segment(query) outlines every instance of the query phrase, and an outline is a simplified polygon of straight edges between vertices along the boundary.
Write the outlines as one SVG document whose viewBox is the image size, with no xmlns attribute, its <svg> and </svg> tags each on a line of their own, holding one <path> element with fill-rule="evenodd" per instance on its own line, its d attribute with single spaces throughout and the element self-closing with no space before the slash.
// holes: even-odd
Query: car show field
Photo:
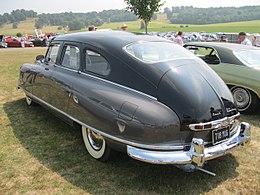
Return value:
<svg viewBox="0 0 260 195">
<path fill-rule="evenodd" d="M 98 162 L 90 156 L 84 148 L 80 130 L 71 127 L 40 106 L 27 107 L 23 92 L 17 89 L 19 70 L 22 63 L 33 63 L 37 55 L 44 55 L 47 48 L 2 48 L 0 52 L 0 66 L 1 70 L 0 83 L 0 141 L 1 145 L 0 152 L 0 194 L 106 194 L 260 194 L 260 170 L 259 166 L 260 160 L 260 112 L 250 115 L 241 115 L 241 121 L 245 121 L 251 124 L 252 136 L 251 143 L 246 147 L 238 148 L 230 154 L 209 162 L 205 165 L 206 169 L 217 173 L 216 178 L 198 171 L 194 173 L 186 173 L 171 165 L 152 165 L 133 160 L 123 153 L 118 153 L 107 163 Z"/>
</svg>

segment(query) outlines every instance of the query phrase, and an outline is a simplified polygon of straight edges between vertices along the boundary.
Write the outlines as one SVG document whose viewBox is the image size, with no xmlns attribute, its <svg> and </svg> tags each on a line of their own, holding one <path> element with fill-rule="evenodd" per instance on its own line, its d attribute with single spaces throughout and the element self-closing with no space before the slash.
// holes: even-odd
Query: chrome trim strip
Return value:
<svg viewBox="0 0 260 195">
<path fill-rule="evenodd" d="M 142 92 L 122 85 L 108 80 L 97 77 L 93 75 L 91 75 L 87 73 L 80 71 L 79 72 L 79 73 L 90 77 L 104 82 L 114 85 L 118 87 L 123 88 L 130 91 L 134 92 L 147 97 L 153 100 L 157 101 L 157 98 L 155 97 Z"/>
<path fill-rule="evenodd" d="M 197 166 L 203 165 L 205 161 L 211 160 L 219 157 L 224 155 L 228 153 L 239 145 L 243 145 L 249 143 L 251 138 L 250 127 L 248 123 L 243 122 L 241 125 L 236 127 L 238 129 L 236 134 L 226 141 L 222 143 L 208 148 L 204 148 L 205 144 L 202 139 L 193 138 L 191 146 L 192 146 L 189 151 L 155 151 L 142 149 L 127 145 L 127 154 L 131 157 L 137 160 L 154 164 L 177 164 L 181 165 L 188 164 L 194 164 Z"/>
<path fill-rule="evenodd" d="M 37 97 L 27 91 L 23 89 L 25 93 L 33 99 L 35 99 L 40 102 L 44 104 L 54 110 L 62 114 L 75 122 L 76 122 L 81 125 L 87 127 L 85 128 L 90 128 L 90 129 L 106 138 L 122 143 L 126 145 L 129 145 L 140 148 L 158 150 L 183 150 L 184 148 L 184 146 L 165 146 L 155 145 L 151 145 L 136 143 L 132 141 L 125 140 L 114 136 L 110 135 L 88 125 L 77 119 L 62 111 L 53 106 Z"/>
<path fill-rule="evenodd" d="M 79 71 L 74 69 L 70 68 L 60 65 L 54 64 L 54 66 L 53 64 L 54 68 L 59 68 L 69 71 L 76 73 L 79 73 Z"/>
<path fill-rule="evenodd" d="M 228 127 L 226 126 L 231 125 L 235 123 L 235 118 L 240 116 L 240 113 L 237 113 L 237 114 L 230 117 L 225 117 L 221 119 L 217 120 L 204 123 L 190 124 L 189 127 L 191 130 L 196 131 L 202 131 L 209 130 L 218 129 L 222 127 Z M 202 126 L 210 125 L 211 123 L 212 127 L 210 128 L 205 128 L 203 127 L 203 129 L 195 129 L 195 126 Z"/>
<path fill-rule="evenodd" d="M 124 86 L 114 82 L 104 79 L 98 77 L 81 71 L 79 70 L 75 70 L 59 65 L 55 65 L 57 64 L 53 65 L 55 69 L 56 68 L 59 68 L 69 71 L 76 73 L 82 74 L 86 76 L 88 76 L 95 79 L 100 80 L 104 82 L 106 82 L 110 84 L 115 85 L 122 88 L 126 89 L 130 91 L 132 91 L 147 97 L 153 100 L 156 100 L 157 102 L 157 98 L 155 97 L 142 92 L 131 88 L 129 87 Z"/>
</svg>

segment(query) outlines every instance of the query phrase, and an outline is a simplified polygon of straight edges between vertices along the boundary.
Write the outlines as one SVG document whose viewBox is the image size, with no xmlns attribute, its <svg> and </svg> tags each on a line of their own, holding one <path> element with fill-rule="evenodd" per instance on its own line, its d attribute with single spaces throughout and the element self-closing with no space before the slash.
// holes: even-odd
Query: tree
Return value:
<svg viewBox="0 0 260 195">
<path fill-rule="evenodd" d="M 152 18 L 155 12 L 158 12 L 160 7 L 165 3 L 161 3 L 161 0 L 124 0 L 127 5 L 127 9 L 134 13 L 138 18 L 144 21 L 145 27 L 145 31 L 147 35 L 147 33 L 148 25 Z"/>
<path fill-rule="evenodd" d="M 18 22 L 14 22 L 12 26 L 13 29 L 17 29 L 18 27 Z"/>
<path fill-rule="evenodd" d="M 173 14 L 171 9 L 167 7 L 165 8 L 164 9 L 164 13 L 167 15 L 167 19 L 170 20 L 172 18 Z"/>
<path fill-rule="evenodd" d="M 69 28 L 69 30 L 79 30 L 83 28 L 84 26 L 84 25 L 80 20 L 76 19 L 72 21 L 71 21 L 68 26 Z"/>
</svg>

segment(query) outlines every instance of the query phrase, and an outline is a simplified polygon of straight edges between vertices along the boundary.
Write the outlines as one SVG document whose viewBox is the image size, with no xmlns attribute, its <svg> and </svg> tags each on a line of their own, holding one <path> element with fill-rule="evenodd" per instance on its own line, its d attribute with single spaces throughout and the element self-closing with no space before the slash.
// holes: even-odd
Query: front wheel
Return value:
<svg viewBox="0 0 260 195">
<path fill-rule="evenodd" d="M 100 134 L 96 133 L 89 128 L 83 127 L 82 125 L 82 134 L 84 143 L 86 148 L 88 152 L 94 159 L 104 162 L 108 160 L 110 156 L 111 150 L 109 146 L 106 143 L 105 139 Z"/>
<path fill-rule="evenodd" d="M 26 95 L 26 98 L 25 99 L 28 106 L 32 106 L 36 104 L 32 99 L 32 98 Z"/>
<path fill-rule="evenodd" d="M 231 87 L 231 91 L 237 106 L 238 111 L 242 113 L 252 113 L 257 110 L 258 98 L 255 94 L 251 92 L 247 89 L 239 87 L 233 87 L 232 89 Z"/>
</svg>

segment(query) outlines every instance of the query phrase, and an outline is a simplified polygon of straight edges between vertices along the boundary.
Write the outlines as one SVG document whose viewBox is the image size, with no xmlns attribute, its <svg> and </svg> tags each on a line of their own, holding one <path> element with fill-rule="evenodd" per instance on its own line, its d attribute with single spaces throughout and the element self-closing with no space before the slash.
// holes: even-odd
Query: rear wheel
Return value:
<svg viewBox="0 0 260 195">
<path fill-rule="evenodd" d="M 110 156 L 111 152 L 111 150 L 109 146 L 107 144 L 105 140 L 102 135 L 99 134 L 90 129 L 82 126 L 82 134 L 84 143 L 86 148 L 88 152 L 94 159 L 104 162 L 108 160 Z"/>
<path fill-rule="evenodd" d="M 252 92 L 247 89 L 240 87 L 232 87 L 231 90 L 233 96 L 237 106 L 239 112 L 244 113 L 252 113 L 255 111 L 256 111 L 258 104 L 258 97 Z"/>
</svg>

